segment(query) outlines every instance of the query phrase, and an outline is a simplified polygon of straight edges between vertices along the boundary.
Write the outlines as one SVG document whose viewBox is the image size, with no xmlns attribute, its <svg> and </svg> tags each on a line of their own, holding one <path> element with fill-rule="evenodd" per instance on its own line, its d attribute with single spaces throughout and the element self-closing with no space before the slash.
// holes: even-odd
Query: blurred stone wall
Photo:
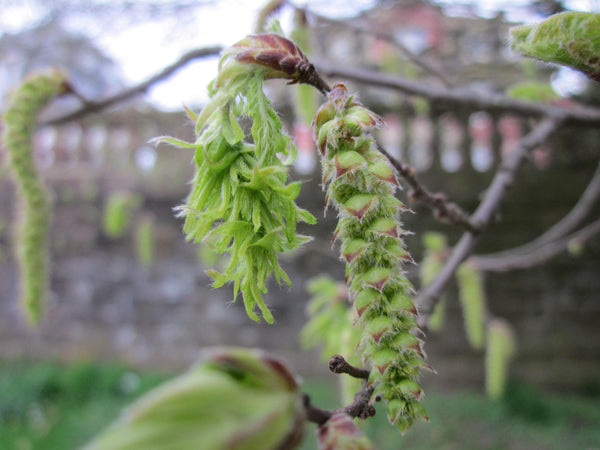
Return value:
<svg viewBox="0 0 600 450">
<path fill-rule="evenodd" d="M 89 131 L 99 124 L 89 123 L 53 137 L 39 137 L 37 154 L 54 194 L 55 208 L 52 233 L 52 281 L 46 317 L 40 327 L 32 330 L 24 321 L 17 304 L 18 276 L 10 250 L 11 224 L 16 214 L 14 188 L 7 177 L 0 178 L 0 355 L 6 357 L 119 359 L 138 366 L 182 368 L 194 361 L 202 347 L 213 345 L 240 345 L 264 347 L 288 358 L 304 376 L 327 373 L 316 351 L 303 351 L 296 338 L 305 320 L 306 280 L 325 271 L 342 280 L 344 269 L 329 241 L 336 217 L 332 210 L 323 218 L 323 199 L 318 168 L 294 177 L 305 181 L 299 202 L 319 218 L 317 227 L 302 226 L 302 231 L 316 238 L 295 255 L 283 256 L 283 263 L 295 288 L 272 286 L 267 298 L 277 320 L 273 326 L 247 319 L 240 301 L 232 303 L 231 288 L 212 289 L 196 246 L 184 241 L 181 220 L 174 217 L 173 208 L 185 198 L 192 172 L 190 151 L 161 147 L 157 151 L 146 145 L 150 137 L 170 133 L 190 140 L 191 126 L 185 126 L 183 115 L 161 116 L 138 114 L 131 124 L 126 114 L 109 118 L 106 130 Z M 513 323 L 517 333 L 519 352 L 512 374 L 528 381 L 555 388 L 577 389 L 600 378 L 600 245 L 596 237 L 578 258 L 564 254 L 545 265 L 532 269 L 485 276 L 490 310 Z M 484 253 L 524 243 L 538 235 L 567 213 L 579 196 L 595 168 L 594 157 L 570 145 L 575 135 L 584 150 L 599 137 L 595 131 L 567 130 L 554 141 L 554 151 L 540 149 L 538 157 L 519 174 L 517 183 L 501 206 L 501 220 L 484 235 L 476 251 Z M 492 166 L 477 171 L 472 154 L 463 152 L 482 136 L 474 131 L 469 139 L 449 138 L 441 148 L 463 153 L 462 164 L 446 166 L 442 154 L 431 153 L 431 145 L 419 145 L 419 132 L 413 132 L 410 145 L 396 150 L 421 168 L 420 178 L 433 190 L 444 190 L 455 201 L 471 211 L 493 175 Z M 426 351 L 438 375 L 428 375 L 426 384 L 483 387 L 483 354 L 467 348 L 455 285 L 447 291 L 448 316 L 443 333 L 427 335 Z M 127 189 L 140 193 L 144 200 L 138 214 L 154 220 L 156 258 L 151 268 L 136 262 L 133 225 L 122 238 L 110 239 L 101 229 L 103 207 L 111 192 Z M 417 205 L 414 213 L 402 218 L 413 234 L 406 241 L 417 262 L 422 256 L 420 237 L 425 230 L 445 231 L 453 243 L 461 230 L 434 222 L 429 211 Z M 499 152 L 512 135 L 504 131 L 502 142 L 487 152 Z M 417 286 L 416 268 L 408 269 Z M 403 141 L 400 134 L 382 139 Z M 423 140 L 432 142 L 430 133 Z"/>
</svg>

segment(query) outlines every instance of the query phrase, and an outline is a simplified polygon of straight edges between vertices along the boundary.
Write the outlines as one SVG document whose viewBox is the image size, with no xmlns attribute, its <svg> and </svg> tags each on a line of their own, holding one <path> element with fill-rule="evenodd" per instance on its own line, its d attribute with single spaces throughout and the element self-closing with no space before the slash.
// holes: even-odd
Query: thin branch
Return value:
<svg viewBox="0 0 600 450">
<path fill-rule="evenodd" d="M 306 419 L 310 422 L 315 423 L 320 426 L 329 420 L 333 416 L 334 412 L 329 410 L 327 410 L 314 406 L 312 403 L 309 395 L 304 393 L 303 396 L 303 404 L 306 415 Z"/>
<path fill-rule="evenodd" d="M 563 252 L 567 250 L 572 243 L 583 244 L 588 240 L 600 232 L 600 220 L 597 220 L 578 231 L 570 235 L 557 240 L 545 243 L 531 250 L 527 253 L 520 253 L 506 256 L 502 258 L 487 258 L 475 257 L 469 259 L 480 270 L 501 272 L 509 270 L 530 268 L 543 263 Z"/>
<path fill-rule="evenodd" d="M 355 378 L 361 379 L 365 379 L 365 380 L 369 378 L 370 371 L 366 369 L 360 368 L 355 367 L 349 364 L 341 355 L 337 354 L 330 358 L 329 364 L 329 368 L 333 373 L 340 374 L 347 374 Z"/>
<path fill-rule="evenodd" d="M 458 205 L 449 201 L 446 195 L 442 193 L 430 193 L 424 185 L 420 182 L 416 176 L 416 170 L 408 164 L 402 163 L 392 156 L 382 147 L 378 145 L 378 149 L 387 157 L 390 162 L 407 183 L 411 186 L 412 190 L 409 195 L 411 201 L 423 203 L 433 210 L 436 218 L 445 222 L 462 226 L 467 230 L 477 233 L 479 229 L 478 225 L 471 221 L 468 214 Z"/>
<path fill-rule="evenodd" d="M 503 269 L 498 269 L 506 266 L 507 262 L 538 250 L 544 245 L 557 240 L 569 233 L 578 226 L 597 203 L 600 193 L 600 163 L 599 163 L 593 176 L 587 187 L 575 205 L 567 215 L 544 233 L 537 238 L 523 245 L 510 249 L 488 255 L 477 255 L 470 258 L 473 263 L 482 270 L 505 270 Z"/>
<path fill-rule="evenodd" d="M 57 125 L 78 119 L 88 114 L 102 110 L 111 106 L 129 99 L 137 95 L 145 93 L 150 87 L 168 77 L 189 62 L 196 59 L 219 54 L 222 49 L 221 45 L 193 50 L 184 54 L 175 62 L 146 80 L 134 86 L 128 88 L 103 100 L 97 101 L 84 101 L 81 108 L 62 116 L 47 121 L 44 125 Z"/>
<path fill-rule="evenodd" d="M 439 106 L 455 107 L 459 106 L 468 107 L 472 109 L 500 113 L 508 113 L 521 116 L 541 118 L 550 116 L 563 118 L 565 124 L 600 125 L 600 109 L 580 106 L 569 108 L 551 104 L 545 104 L 513 99 L 509 97 L 489 92 L 482 92 L 467 88 L 447 88 L 424 83 L 420 81 L 412 81 L 401 77 L 384 74 L 376 71 L 358 68 L 349 68 L 342 65 L 319 59 L 313 59 L 313 62 L 320 72 L 331 76 L 340 77 L 373 86 L 377 86 L 401 91 L 406 94 L 420 96 Z"/>
<path fill-rule="evenodd" d="M 354 400 L 351 404 L 337 411 L 343 412 L 354 418 L 366 419 L 375 415 L 376 413 L 375 407 L 371 403 L 371 399 L 374 389 L 374 385 L 369 386 L 367 382 L 363 381 L 362 389 L 355 395 Z"/>
<path fill-rule="evenodd" d="M 375 415 L 375 409 L 371 403 L 374 387 L 367 382 L 370 372 L 369 370 L 355 367 L 351 365 L 340 355 L 333 355 L 329 362 L 329 367 L 332 372 L 338 374 L 346 374 L 363 380 L 362 387 L 360 391 L 356 393 L 352 403 L 344 407 L 332 411 L 319 408 L 312 404 L 309 396 L 305 393 L 303 399 L 305 412 L 308 421 L 321 425 L 331 418 L 336 413 L 342 412 L 354 418 L 366 419 Z"/>
<path fill-rule="evenodd" d="M 411 51 L 400 41 L 391 35 L 374 28 L 365 26 L 355 22 L 338 20 L 327 17 L 316 13 L 310 10 L 306 7 L 299 7 L 288 1 L 286 3 L 295 9 L 304 12 L 318 21 L 326 24 L 342 26 L 365 34 L 369 34 L 390 43 L 400 50 L 402 54 L 416 65 L 425 71 L 438 78 L 445 86 L 450 87 L 452 84 L 445 75 L 422 58 Z"/>
<path fill-rule="evenodd" d="M 491 220 L 501 200 L 504 196 L 508 187 L 512 184 L 517 170 L 528 153 L 548 139 L 559 127 L 564 121 L 564 117 L 547 117 L 540 122 L 521 140 L 520 144 L 506 159 L 496 173 L 480 204 L 470 219 L 481 229 L 485 228 Z M 434 279 L 417 298 L 417 302 L 420 312 L 420 325 L 424 328 L 426 327 L 427 319 L 438 300 L 442 291 L 460 264 L 471 252 L 478 236 L 470 231 L 466 231 L 455 246 L 444 266 Z"/>
</svg>

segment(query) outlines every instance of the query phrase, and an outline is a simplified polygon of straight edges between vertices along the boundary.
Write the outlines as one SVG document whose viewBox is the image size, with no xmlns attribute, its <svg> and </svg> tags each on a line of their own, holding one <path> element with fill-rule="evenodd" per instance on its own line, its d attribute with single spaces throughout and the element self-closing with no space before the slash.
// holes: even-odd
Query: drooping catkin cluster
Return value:
<svg viewBox="0 0 600 450">
<path fill-rule="evenodd" d="M 44 305 L 48 282 L 48 256 L 47 243 L 50 220 L 50 208 L 44 183 L 36 168 L 32 151 L 32 139 L 39 113 L 52 99 L 68 90 L 65 73 L 57 70 L 52 70 L 28 77 L 12 94 L 4 116 L 4 133 L 3 144 L 7 152 L 18 190 L 18 202 L 22 209 L 17 227 L 16 249 L 21 275 L 21 302 L 30 323 L 37 324 L 43 315 Z"/>
<path fill-rule="evenodd" d="M 213 287 L 219 287 L 228 282 L 234 282 L 234 299 L 241 291 L 248 316 L 258 321 L 257 306 L 266 322 L 272 323 L 274 319 L 262 296 L 267 290 L 267 277 L 273 273 L 277 281 L 291 283 L 278 261 L 278 253 L 296 248 L 309 238 L 296 234 L 296 222 L 301 221 L 315 223 L 315 217 L 295 204 L 300 188 L 300 182 L 287 183 L 287 166 L 293 162 L 296 150 L 290 139 L 283 131 L 281 121 L 263 91 L 263 81 L 268 78 L 287 78 L 295 82 L 312 82 L 314 69 L 296 45 L 274 33 L 247 37 L 225 51 L 219 65 L 219 74 L 210 86 L 211 99 L 199 115 L 189 114 L 196 123 L 197 140 L 191 144 L 164 137 L 157 140 L 195 149 L 196 174 L 186 204 L 179 209 L 185 218 L 184 231 L 190 240 L 207 242 L 219 252 L 232 254 L 223 273 L 211 269 L 207 273 L 214 278 Z M 251 118 L 252 126 L 248 133 L 240 124 L 241 118 Z"/>
<path fill-rule="evenodd" d="M 337 83 L 328 95 L 328 101 L 317 111 L 313 124 L 315 135 L 322 157 L 323 181 L 327 188 L 326 200 L 338 209 L 339 221 L 334 237 L 341 241 L 342 256 L 346 263 L 346 279 L 355 309 L 364 330 L 360 348 L 365 362 L 372 367 L 369 382 L 375 385 L 374 395 L 387 399 L 388 418 L 401 430 L 405 430 L 418 418 L 428 420 L 421 402 L 423 392 L 417 381 L 421 368 L 430 368 L 424 360 L 421 340 L 417 337 L 418 327 L 416 319 L 417 311 L 410 295 L 414 290 L 403 273 L 402 263 L 413 261 L 402 242 L 403 231 L 397 218 L 400 211 L 407 208 L 393 195 L 398 184 L 395 173 L 377 147 L 369 131 L 381 125 L 380 118 L 352 98 L 343 84 Z"/>
</svg>

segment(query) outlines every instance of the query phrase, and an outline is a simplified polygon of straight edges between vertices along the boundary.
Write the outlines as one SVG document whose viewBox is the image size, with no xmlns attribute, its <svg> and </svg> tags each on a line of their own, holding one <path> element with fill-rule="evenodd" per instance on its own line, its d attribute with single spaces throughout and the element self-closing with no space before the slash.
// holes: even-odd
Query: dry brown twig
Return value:
<svg viewBox="0 0 600 450">
<path fill-rule="evenodd" d="M 81 108 L 69 113 L 47 121 L 43 125 L 58 125 L 79 119 L 91 113 L 95 113 L 112 106 L 125 101 L 137 95 L 145 93 L 150 87 L 161 81 L 162 81 L 193 60 L 219 54 L 222 49 L 221 45 L 212 47 L 200 48 L 188 52 L 183 55 L 175 62 L 139 84 L 132 86 L 102 100 L 95 101 L 83 99 L 81 96 L 76 96 L 82 100 L 82 104 Z"/>
<path fill-rule="evenodd" d="M 539 122 L 521 141 L 519 146 L 506 158 L 498 169 L 480 204 L 470 219 L 477 225 L 480 230 L 486 227 L 490 222 L 501 200 L 504 196 L 508 187 L 512 184 L 517 170 L 528 153 L 548 139 L 564 122 L 565 118 L 561 116 L 548 116 Z M 421 293 L 416 300 L 420 313 L 420 323 L 422 327 L 426 328 L 427 320 L 438 300 L 442 291 L 462 261 L 466 259 L 472 250 L 479 236 L 471 231 L 466 231 L 452 250 L 448 259 L 441 270 L 430 284 Z"/>
<path fill-rule="evenodd" d="M 303 12 L 310 17 L 314 18 L 316 22 L 320 22 L 329 25 L 337 25 L 363 33 L 371 35 L 379 39 L 387 41 L 396 47 L 402 54 L 406 58 L 423 70 L 428 73 L 439 79 L 445 86 L 449 87 L 453 85 L 445 74 L 442 73 L 418 55 L 409 50 L 403 43 L 388 33 L 383 32 L 379 30 L 368 27 L 354 21 L 342 20 L 333 19 L 316 13 L 306 7 L 300 7 L 293 4 L 293 2 L 285 1 L 288 5 L 297 10 Z"/>
<path fill-rule="evenodd" d="M 575 205 L 567 215 L 544 233 L 535 239 L 523 245 L 489 255 L 475 255 L 468 259 L 479 269 L 486 271 L 503 271 L 534 266 L 560 253 L 568 248 L 569 242 L 578 241 L 583 238 L 583 242 L 591 237 L 586 231 L 591 225 L 568 237 L 564 237 L 578 226 L 585 218 L 600 198 L 600 162 L 593 176 L 587 187 Z"/>
<path fill-rule="evenodd" d="M 333 355 L 329 362 L 329 367 L 332 372 L 338 374 L 345 374 L 363 380 L 363 384 L 361 390 L 355 394 L 354 401 L 350 404 L 338 409 L 332 411 L 319 408 L 313 405 L 308 395 L 304 394 L 304 407 L 308 421 L 321 425 L 331 418 L 336 413 L 344 413 L 353 418 L 365 419 L 375 415 L 375 409 L 372 404 L 371 399 L 375 387 L 368 385 L 367 381 L 369 377 L 370 371 L 366 369 L 355 367 L 350 364 L 340 355 Z"/>
</svg>

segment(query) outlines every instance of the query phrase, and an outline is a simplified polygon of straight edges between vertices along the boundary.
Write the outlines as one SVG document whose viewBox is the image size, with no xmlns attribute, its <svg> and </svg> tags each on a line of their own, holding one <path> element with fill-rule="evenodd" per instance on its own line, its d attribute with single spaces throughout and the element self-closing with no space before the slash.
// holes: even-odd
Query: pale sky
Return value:
<svg viewBox="0 0 600 450">
<path fill-rule="evenodd" d="M 198 8 L 194 17 L 186 22 L 194 26 L 180 26 L 172 20 L 159 20 L 134 26 L 112 34 L 102 33 L 93 22 L 69 24 L 77 31 L 84 33 L 90 31 L 96 36 L 98 45 L 121 66 L 122 73 L 127 84 L 139 83 L 173 62 L 188 50 L 215 44 L 230 45 L 252 32 L 259 9 L 265 4 L 267 0 L 219 0 L 215 4 Z M 184 104 L 196 105 L 206 100 L 206 85 L 216 75 L 217 57 L 190 63 L 170 78 L 156 85 L 148 94 L 147 99 L 159 107 L 171 110 L 180 110 Z M 0 28 L 12 33 L 36 20 L 39 15 L 27 0 L 0 0 L 0 7 L 4 10 L 0 15 Z M 374 0 L 321 0 L 307 1 L 295 1 L 298 6 L 306 4 L 315 12 L 334 17 L 349 16 L 374 4 Z M 522 0 L 479 0 L 478 13 L 485 16 L 502 7 L 524 5 L 530 2 Z M 588 11 L 600 11 L 600 0 L 568 0 L 564 2 L 570 8 Z M 289 8 L 285 8 L 284 13 L 280 18 L 285 31 L 290 31 L 291 16 Z M 441 0 L 440 4 L 448 6 L 450 14 L 459 1 Z M 508 17 L 513 20 L 536 20 L 522 16 Z"/>
</svg>

